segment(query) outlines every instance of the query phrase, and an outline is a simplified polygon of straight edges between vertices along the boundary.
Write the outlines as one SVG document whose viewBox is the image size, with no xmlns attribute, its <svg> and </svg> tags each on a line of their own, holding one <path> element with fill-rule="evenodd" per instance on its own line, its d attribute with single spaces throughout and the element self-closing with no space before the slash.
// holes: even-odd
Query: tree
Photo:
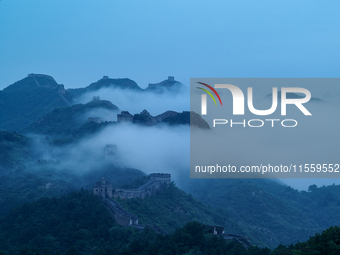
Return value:
<svg viewBox="0 0 340 255">
<path fill-rule="evenodd" d="M 315 191 L 316 189 L 317 191 L 317 185 L 313 184 L 314 185 L 310 185 L 308 188 L 308 191 L 311 192 Z"/>
</svg>

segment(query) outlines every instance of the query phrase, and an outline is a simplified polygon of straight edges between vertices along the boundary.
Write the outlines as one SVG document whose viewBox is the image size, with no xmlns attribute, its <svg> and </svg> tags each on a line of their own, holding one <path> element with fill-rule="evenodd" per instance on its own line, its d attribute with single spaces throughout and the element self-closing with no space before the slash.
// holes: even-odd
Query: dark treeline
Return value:
<svg viewBox="0 0 340 255">
<path fill-rule="evenodd" d="M 25 204 L 13 210 L 0 220 L 0 254 L 121 254 L 224 254 L 237 255 L 266 254 L 271 255 L 288 254 L 339 254 L 340 248 L 340 227 L 332 227 L 302 243 L 288 246 L 280 245 L 272 251 L 268 248 L 260 248 L 255 246 L 247 249 L 235 241 L 226 241 L 220 236 L 212 234 L 199 222 L 190 222 L 166 236 L 159 235 L 152 230 L 146 228 L 143 232 L 139 232 L 132 228 L 125 228 L 116 224 L 107 212 L 100 199 L 87 190 L 81 190 L 59 198 L 42 198 L 34 202 Z"/>
</svg>

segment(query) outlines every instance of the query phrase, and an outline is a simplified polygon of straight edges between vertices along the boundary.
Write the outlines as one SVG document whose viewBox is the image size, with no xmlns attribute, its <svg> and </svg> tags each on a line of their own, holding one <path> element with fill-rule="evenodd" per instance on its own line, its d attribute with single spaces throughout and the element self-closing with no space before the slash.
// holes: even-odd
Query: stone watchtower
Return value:
<svg viewBox="0 0 340 255">
<path fill-rule="evenodd" d="M 94 189 L 93 191 L 95 195 L 100 195 L 104 198 L 108 196 L 108 197 L 112 197 L 112 184 L 109 182 L 103 177 L 103 178 L 94 185 Z"/>
<path fill-rule="evenodd" d="M 121 114 L 117 114 L 117 121 L 118 123 L 123 122 L 133 122 L 133 115 L 132 115 L 127 111 L 122 111 Z"/>
<path fill-rule="evenodd" d="M 112 158 L 113 157 L 117 154 L 117 145 L 113 144 L 107 144 L 105 148 L 105 158 L 108 159 Z"/>
</svg>

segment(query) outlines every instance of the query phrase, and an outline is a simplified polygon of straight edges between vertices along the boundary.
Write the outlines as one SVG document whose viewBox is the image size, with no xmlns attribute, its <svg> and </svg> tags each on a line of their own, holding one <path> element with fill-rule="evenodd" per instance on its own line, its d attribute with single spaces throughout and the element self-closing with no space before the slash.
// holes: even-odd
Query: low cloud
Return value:
<svg viewBox="0 0 340 255">
<path fill-rule="evenodd" d="M 180 90 L 177 93 L 173 92 L 163 93 L 159 94 L 151 92 L 138 92 L 131 90 L 127 90 L 107 88 L 103 88 L 99 90 L 93 92 L 89 92 L 81 96 L 77 101 L 79 103 L 86 103 L 92 100 L 93 96 L 99 96 L 101 100 L 106 100 L 110 101 L 117 106 L 121 110 L 128 111 L 132 114 L 139 113 L 145 109 L 149 111 L 151 115 L 155 116 L 169 110 L 180 112 L 187 111 L 191 108 L 189 104 L 190 100 L 189 90 L 186 86 L 182 86 Z"/>
<path fill-rule="evenodd" d="M 92 136 L 83 139 L 76 143 L 59 147 L 49 145 L 45 138 L 37 136 L 35 138 L 35 147 L 43 159 L 52 160 L 59 160 L 61 168 L 70 169 L 75 173 L 81 174 L 89 171 L 93 171 L 105 162 L 104 155 L 105 148 L 107 144 L 113 144 L 117 145 L 117 158 L 120 166 L 131 168 L 139 169 L 148 174 L 156 172 L 171 173 L 175 179 L 180 168 L 189 170 L 189 126 L 173 126 L 161 125 L 150 127 L 141 126 L 129 123 L 120 124 L 109 126 L 100 132 Z"/>
<path fill-rule="evenodd" d="M 298 120 L 298 126 L 294 128 L 285 128 L 281 126 L 272 128 L 269 121 L 263 128 L 240 127 L 232 128 L 227 125 L 216 127 L 220 129 L 224 129 L 227 134 L 227 146 L 223 153 L 230 163 L 237 165 L 249 165 L 260 164 L 265 162 L 273 164 L 308 164 L 339 163 L 339 139 L 340 121 L 337 116 L 340 109 L 339 104 L 330 104 L 322 102 L 317 102 L 308 104 L 308 110 L 314 115 L 305 117 L 299 110 L 293 111 L 289 108 L 289 117 L 282 116 L 278 113 L 267 117 L 278 119 L 288 118 Z M 171 126 L 163 125 L 148 127 L 126 123 L 120 123 L 106 127 L 100 132 L 85 138 L 74 144 L 61 147 L 49 146 L 47 142 L 40 139 L 39 146 L 44 158 L 59 159 L 67 166 L 80 173 L 95 169 L 97 165 L 101 164 L 104 156 L 104 149 L 107 144 L 116 144 L 118 148 L 117 155 L 122 165 L 127 167 L 139 169 L 148 174 L 155 172 L 167 172 L 172 174 L 174 181 L 184 170 L 189 172 L 190 160 L 190 131 L 188 126 Z M 153 116 L 169 110 L 181 111 L 189 109 L 189 96 L 186 90 L 176 95 L 172 94 L 155 94 L 147 92 L 141 93 L 132 91 L 108 88 L 89 93 L 79 98 L 80 102 L 85 103 L 91 100 L 94 95 L 98 95 L 103 99 L 108 100 L 117 105 L 122 110 L 127 110 L 131 113 L 137 113 L 146 108 Z M 340 179 L 288 179 L 281 179 L 282 182 L 295 188 L 307 190 L 310 184 L 324 185 L 339 184 Z M 90 114 L 101 117 L 105 120 L 115 120 L 116 117 L 101 110 Z M 199 131 L 201 136 L 209 139 L 214 133 L 214 127 L 211 131 Z M 245 114 L 244 119 L 251 119 L 255 116 Z M 223 115 L 223 117 L 230 119 L 232 115 Z M 257 116 L 256 119 L 265 119 Z M 269 108 L 267 104 L 263 109 Z M 212 146 L 211 151 L 216 150 Z M 205 146 L 209 145 L 208 140 Z"/>
</svg>

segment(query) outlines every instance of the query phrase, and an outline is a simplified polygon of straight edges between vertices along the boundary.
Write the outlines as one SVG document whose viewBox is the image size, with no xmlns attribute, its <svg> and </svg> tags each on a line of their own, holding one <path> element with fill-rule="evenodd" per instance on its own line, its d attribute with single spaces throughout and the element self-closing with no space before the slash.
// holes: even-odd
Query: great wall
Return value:
<svg viewBox="0 0 340 255">
<path fill-rule="evenodd" d="M 154 173 L 149 175 L 149 181 L 137 188 L 133 189 L 125 189 L 119 188 L 113 189 L 112 184 L 105 179 L 104 177 L 94 185 L 93 193 L 101 197 L 112 218 L 119 224 L 126 227 L 132 227 L 139 230 L 147 228 L 153 229 L 157 233 L 163 235 L 168 235 L 158 224 L 139 224 L 138 220 L 138 216 L 132 214 L 123 208 L 115 199 L 130 199 L 135 198 L 144 199 L 156 194 L 160 190 L 167 187 L 171 182 L 171 174 L 161 173 Z M 222 236 L 225 240 L 234 240 L 248 248 L 252 246 L 247 237 L 233 234 L 226 234 L 223 227 L 217 226 L 204 225 L 207 230 L 213 234 Z M 167 118 L 176 116 L 179 113 L 172 111 L 168 111 L 156 116 L 152 116 L 148 111 L 144 110 L 139 115 L 146 120 L 144 124 L 152 126 L 162 121 Z M 116 156 L 117 154 L 117 145 L 113 144 L 107 144 L 104 153 L 106 160 L 110 160 L 112 162 L 119 163 Z M 124 122 L 139 123 L 138 119 L 127 111 L 123 111 L 119 114 L 117 114 L 117 122 L 120 123 Z M 97 117 L 88 117 L 88 122 L 91 122 L 101 124 L 102 122 L 101 118 Z M 100 101 L 99 95 L 92 98 L 95 101 Z M 103 79 L 109 78 L 105 75 Z M 173 79 L 171 76 L 169 80 Z"/>
<path fill-rule="evenodd" d="M 143 199 L 155 195 L 160 190 L 169 186 L 171 182 L 171 174 L 163 173 L 153 173 L 149 175 L 149 180 L 138 188 L 132 189 L 113 188 L 111 183 L 107 181 L 104 177 L 94 185 L 93 192 L 96 195 L 101 197 L 105 206 L 113 219 L 120 225 L 127 227 L 131 227 L 140 230 L 147 228 L 153 229 L 157 233 L 163 235 L 167 235 L 167 232 L 163 230 L 160 226 L 155 223 L 151 224 L 139 224 L 137 216 L 127 211 L 118 203 L 117 198 L 124 199 L 130 199 L 134 198 Z M 218 226 L 204 225 L 207 230 L 211 233 L 222 236 L 225 240 L 235 240 L 247 248 L 252 246 L 248 239 L 244 236 L 232 234 L 226 234 L 223 227 Z M 152 116 L 148 111 L 144 110 L 138 115 L 146 119 L 145 124 L 152 126 L 167 118 L 176 116 L 179 113 L 172 111 L 168 111 L 156 116 Z M 117 153 L 117 145 L 113 144 L 107 144 L 104 151 L 105 159 L 114 162 L 118 162 L 116 157 Z M 123 111 L 119 114 L 117 114 L 117 122 L 120 123 L 125 122 L 138 123 L 138 119 L 127 111 Z M 102 122 L 101 118 L 97 117 L 89 117 L 87 122 L 91 122 L 101 124 Z M 100 96 L 94 96 L 93 101 L 100 101 Z M 172 76 L 167 79 L 172 82 L 174 80 Z M 108 79 L 105 75 L 103 79 Z"/>
<path fill-rule="evenodd" d="M 147 228 L 153 229 L 157 234 L 166 235 L 168 234 L 158 225 L 154 223 L 141 225 L 138 221 L 138 216 L 132 214 L 123 208 L 115 199 L 119 198 L 122 199 L 128 199 L 135 198 L 144 199 L 156 194 L 160 189 L 167 188 L 171 181 L 171 174 L 161 173 L 154 173 L 149 175 L 149 181 L 135 189 L 113 189 L 112 184 L 105 179 L 104 177 L 94 185 L 93 193 L 101 197 L 112 218 L 114 218 L 118 224 L 127 227 L 132 227 L 139 230 Z M 222 236 L 225 240 L 235 240 L 247 248 L 252 246 L 248 239 L 244 236 L 224 233 L 224 228 L 219 226 L 204 225 L 206 229 L 213 234 Z"/>
<path fill-rule="evenodd" d="M 179 112 L 171 111 L 167 111 L 163 113 L 156 116 L 152 116 L 147 110 L 143 110 L 141 113 L 134 116 L 127 111 L 123 111 L 119 114 L 117 114 L 117 121 L 118 123 L 125 122 L 130 122 L 139 123 L 142 121 L 137 117 L 139 116 L 143 119 L 144 123 L 145 124 L 151 126 L 163 121 L 165 119 L 169 117 L 173 117 L 179 114 L 177 113 Z"/>
<path fill-rule="evenodd" d="M 163 235 L 167 234 L 159 225 L 155 224 L 148 224 L 142 225 L 138 223 L 138 217 L 132 214 L 127 211 L 115 200 L 113 198 L 129 199 L 132 198 L 139 198 L 143 199 L 152 195 L 156 194 L 157 191 L 168 186 L 171 181 L 171 175 L 169 174 L 157 173 L 159 174 L 154 173 L 154 174 L 149 175 L 149 181 L 143 185 L 136 189 L 113 189 L 111 183 L 107 181 L 104 177 L 94 185 L 93 193 L 97 195 L 102 197 L 104 204 L 108 210 L 110 214 L 116 221 L 119 224 L 126 227 L 132 227 L 142 231 L 145 228 L 151 228 L 156 232 Z"/>
</svg>

